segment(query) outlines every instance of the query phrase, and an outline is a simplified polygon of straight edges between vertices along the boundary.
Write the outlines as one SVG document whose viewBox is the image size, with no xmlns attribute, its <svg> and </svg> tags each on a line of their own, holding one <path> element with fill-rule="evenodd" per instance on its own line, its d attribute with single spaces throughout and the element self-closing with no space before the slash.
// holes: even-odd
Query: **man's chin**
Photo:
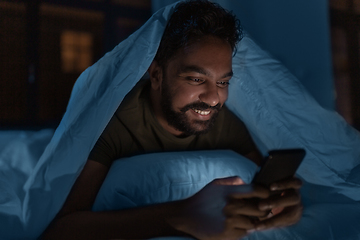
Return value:
<svg viewBox="0 0 360 240">
<path fill-rule="evenodd" d="M 197 121 L 197 122 L 190 125 L 192 126 L 188 128 L 187 133 L 189 135 L 201 135 L 205 134 L 209 132 L 212 126 L 211 122 L 207 121 Z"/>
</svg>

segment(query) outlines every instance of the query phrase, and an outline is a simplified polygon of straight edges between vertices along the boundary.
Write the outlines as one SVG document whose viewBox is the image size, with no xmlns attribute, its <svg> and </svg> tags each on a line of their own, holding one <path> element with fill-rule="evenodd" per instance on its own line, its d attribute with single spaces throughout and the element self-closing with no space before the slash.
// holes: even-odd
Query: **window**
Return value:
<svg viewBox="0 0 360 240">
<path fill-rule="evenodd" d="M 78 73 L 83 71 L 92 64 L 93 58 L 92 50 L 93 48 L 93 38 L 92 34 L 85 32 L 81 32 L 66 30 L 61 33 L 61 39 L 60 43 L 61 47 L 61 55 L 62 69 L 64 73 Z"/>
</svg>

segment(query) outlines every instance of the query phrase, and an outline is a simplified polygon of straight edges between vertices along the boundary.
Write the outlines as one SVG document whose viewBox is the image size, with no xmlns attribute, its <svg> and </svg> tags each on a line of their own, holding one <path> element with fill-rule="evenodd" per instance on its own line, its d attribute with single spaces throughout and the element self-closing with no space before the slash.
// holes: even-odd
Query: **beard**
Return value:
<svg viewBox="0 0 360 240">
<path fill-rule="evenodd" d="M 161 99 L 160 104 L 165 117 L 169 125 L 180 131 L 185 135 L 199 135 L 207 133 L 214 125 L 221 107 L 220 103 L 214 106 L 211 106 L 203 102 L 197 102 L 188 104 L 182 108 L 181 108 L 179 112 L 175 111 L 173 107 L 173 95 L 169 88 L 168 84 L 166 79 L 164 78 L 162 82 L 162 88 Z M 191 109 L 206 110 L 210 109 L 213 113 L 210 119 L 205 121 L 197 120 L 192 121 L 186 116 L 186 112 Z"/>
</svg>

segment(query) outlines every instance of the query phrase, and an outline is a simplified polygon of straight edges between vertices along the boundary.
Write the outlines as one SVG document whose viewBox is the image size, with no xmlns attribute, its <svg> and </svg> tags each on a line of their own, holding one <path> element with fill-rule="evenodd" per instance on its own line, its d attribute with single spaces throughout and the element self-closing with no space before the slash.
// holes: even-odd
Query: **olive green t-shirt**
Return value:
<svg viewBox="0 0 360 240">
<path fill-rule="evenodd" d="M 256 149 L 256 148 L 243 122 L 239 119 L 224 106 L 220 111 L 217 119 L 213 127 L 208 133 L 200 135 L 193 135 L 185 137 L 178 137 L 173 135 L 164 129 L 157 120 L 153 112 L 149 97 L 149 92 L 150 86 L 149 81 L 140 81 L 134 88 L 125 98 L 118 108 L 89 155 L 89 159 L 96 161 L 109 167 L 113 161 L 117 159 L 145 153 L 171 151 L 230 149 L 244 155 Z"/>
</svg>

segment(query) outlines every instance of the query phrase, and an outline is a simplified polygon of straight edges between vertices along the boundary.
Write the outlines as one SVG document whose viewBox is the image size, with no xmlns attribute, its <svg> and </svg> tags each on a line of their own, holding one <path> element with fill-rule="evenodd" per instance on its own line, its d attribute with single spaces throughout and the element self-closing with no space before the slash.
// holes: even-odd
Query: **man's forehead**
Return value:
<svg viewBox="0 0 360 240">
<path fill-rule="evenodd" d="M 180 64 L 178 70 L 177 68 L 177 72 L 178 74 L 189 73 L 197 73 L 208 76 L 212 76 L 212 73 L 206 69 L 196 65 L 184 65 Z M 224 78 L 228 77 L 232 77 L 233 76 L 233 72 L 231 68 L 226 72 L 224 73 L 222 77 Z"/>
</svg>

